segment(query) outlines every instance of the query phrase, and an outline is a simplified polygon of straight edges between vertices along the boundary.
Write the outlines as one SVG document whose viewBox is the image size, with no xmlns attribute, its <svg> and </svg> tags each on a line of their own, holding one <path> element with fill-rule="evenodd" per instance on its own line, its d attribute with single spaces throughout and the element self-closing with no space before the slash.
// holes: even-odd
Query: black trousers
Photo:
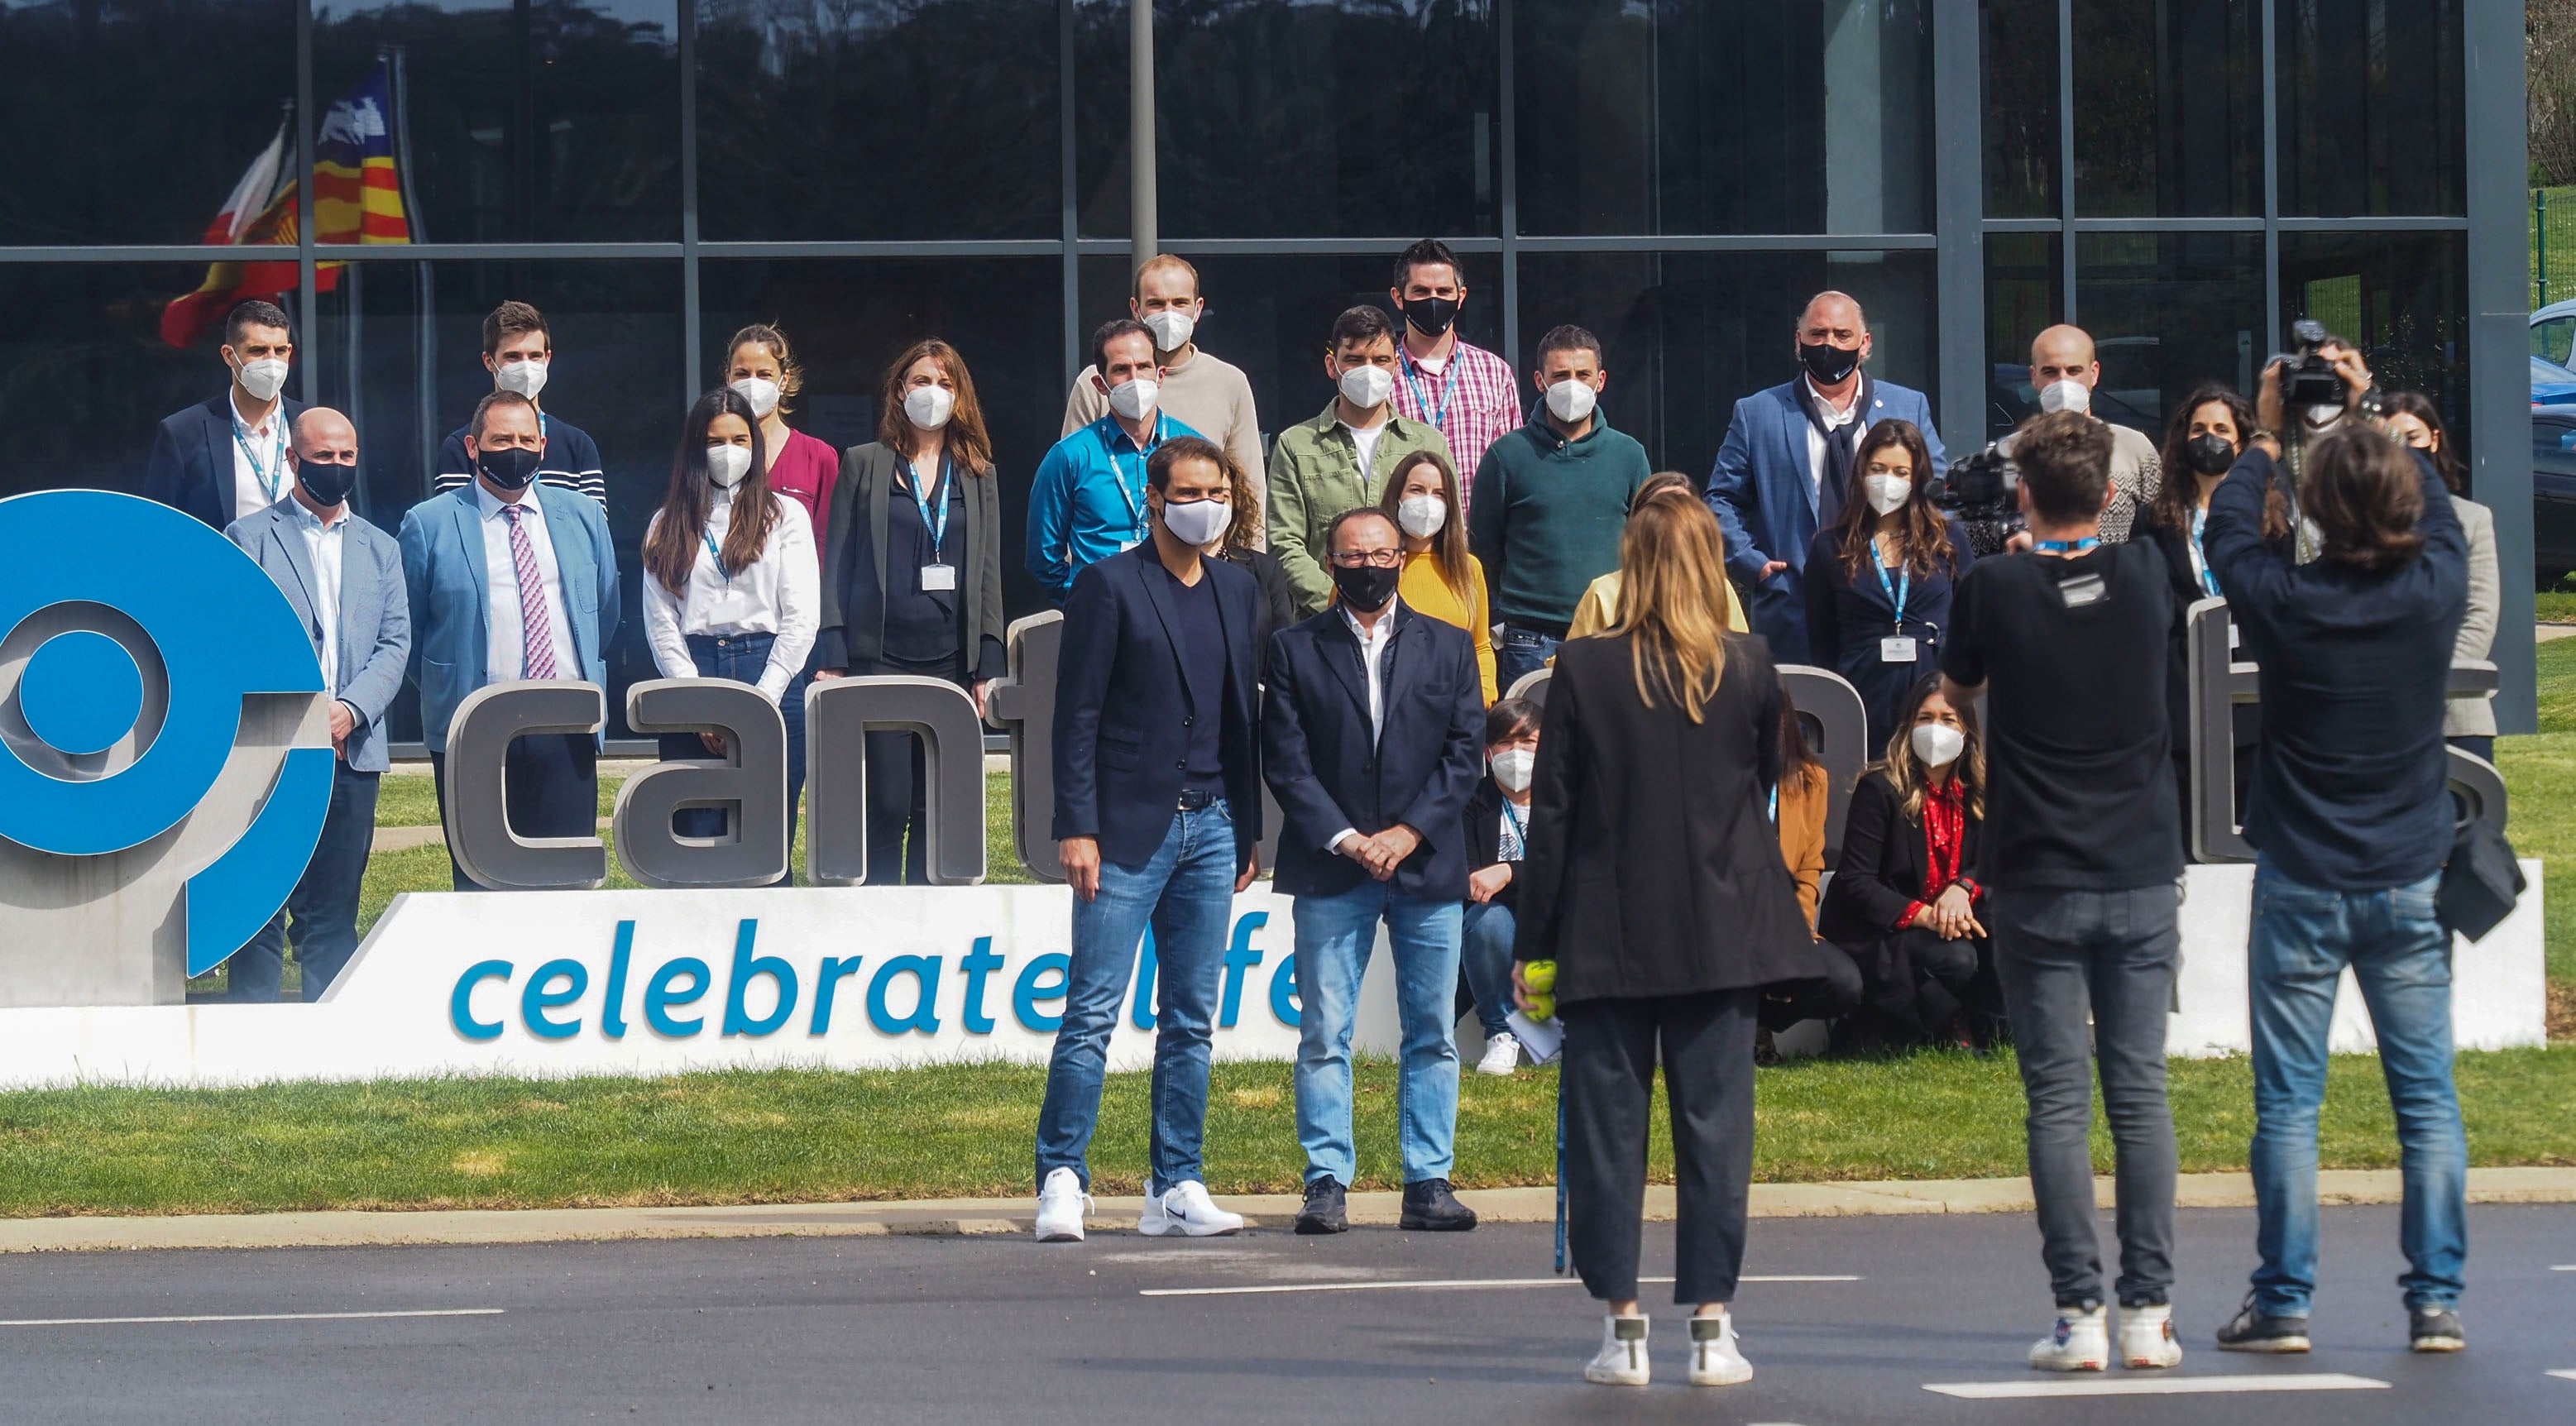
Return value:
<svg viewBox="0 0 2576 1426">
<path fill-rule="evenodd" d="M 868 732 L 864 738 L 867 815 L 866 884 L 873 886 L 905 884 L 919 885 L 927 883 L 926 750 L 921 739 L 910 732 Z M 942 678 L 968 687 L 961 656 L 919 662 L 887 654 L 866 672 L 881 674 L 904 674 Z"/>
<path fill-rule="evenodd" d="M 1753 1041 L 1760 993 L 1749 988 L 1664 998 L 1592 1000 L 1563 1005 L 1560 1014 L 1566 1033 L 1560 1089 L 1566 1100 L 1569 1243 L 1577 1270 L 1596 1300 L 1637 1298 L 1652 1089 L 1660 1045 L 1674 1145 L 1677 1202 L 1676 1303 L 1730 1302 L 1738 1285 L 1745 1245 L 1754 1114 Z"/>
<path fill-rule="evenodd" d="M 505 755 L 504 786 L 509 829 L 523 838 L 596 836 L 598 819 L 596 766 L 597 746 L 592 734 L 533 734 L 512 740 Z M 443 819 L 446 800 L 446 759 L 444 753 L 432 753 L 435 787 Z M 469 880 L 450 851 L 454 889 L 464 891 L 489 889 Z"/>
<path fill-rule="evenodd" d="M 325 823 L 307 867 L 284 906 L 229 962 L 227 1001 L 272 1004 L 281 998 L 283 957 L 291 916 L 293 939 L 302 973 L 301 998 L 308 1003 L 318 1001 L 355 951 L 363 877 L 371 852 L 380 773 L 353 771 L 344 761 L 335 761 L 334 781 Z"/>
<path fill-rule="evenodd" d="M 1823 977 L 1778 983 L 1764 987 L 1759 1013 L 1760 1026 L 1776 1033 L 1808 1019 L 1835 1021 L 1859 1007 L 1864 994 L 1863 975 L 1850 953 L 1830 941 L 1818 941 L 1814 951 L 1827 972 Z"/>
</svg>

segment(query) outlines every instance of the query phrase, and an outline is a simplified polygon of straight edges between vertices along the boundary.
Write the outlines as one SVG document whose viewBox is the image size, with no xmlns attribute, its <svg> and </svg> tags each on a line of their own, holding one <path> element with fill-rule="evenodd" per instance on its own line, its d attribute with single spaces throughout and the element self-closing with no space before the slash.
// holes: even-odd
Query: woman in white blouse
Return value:
<svg viewBox="0 0 2576 1426">
<path fill-rule="evenodd" d="M 665 678 L 723 678 L 754 685 L 780 706 L 787 732 L 789 832 L 792 846 L 804 770 L 804 667 L 818 628 L 819 580 L 816 545 L 809 517 L 799 502 L 772 494 L 757 414 L 741 393 L 722 387 L 699 398 L 687 417 L 666 499 L 648 527 L 643 546 L 643 615 L 656 666 Z M 723 751 L 718 735 L 665 734 L 661 741 L 665 760 Z M 674 830 L 689 836 L 722 836 L 725 812 L 699 807 L 677 813 Z"/>
</svg>

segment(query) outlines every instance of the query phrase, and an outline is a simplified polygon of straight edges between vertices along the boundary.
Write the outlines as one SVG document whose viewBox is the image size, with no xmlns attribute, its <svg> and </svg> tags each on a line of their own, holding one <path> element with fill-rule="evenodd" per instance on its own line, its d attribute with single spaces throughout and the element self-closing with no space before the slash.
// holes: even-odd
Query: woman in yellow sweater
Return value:
<svg viewBox="0 0 2576 1426">
<path fill-rule="evenodd" d="M 1615 569 L 1594 579 L 1580 600 L 1568 632 L 1570 638 L 1601 634 L 1617 621 L 1617 607 L 1622 575 Z M 1629 508 L 1632 514 L 1643 506 L 1648 499 L 1666 488 L 1697 489 L 1686 475 L 1670 471 L 1655 473 L 1633 494 Z M 1727 627 L 1736 634 L 1749 632 L 1742 603 L 1730 583 L 1725 594 Z"/>
<path fill-rule="evenodd" d="M 1498 696 L 1485 577 L 1480 563 L 1469 551 L 1455 471 L 1445 456 L 1431 450 L 1408 455 L 1389 475 L 1380 508 L 1397 523 L 1407 557 L 1398 589 L 1402 601 L 1418 612 L 1469 630 L 1475 647 L 1484 699 L 1489 707 Z"/>
</svg>

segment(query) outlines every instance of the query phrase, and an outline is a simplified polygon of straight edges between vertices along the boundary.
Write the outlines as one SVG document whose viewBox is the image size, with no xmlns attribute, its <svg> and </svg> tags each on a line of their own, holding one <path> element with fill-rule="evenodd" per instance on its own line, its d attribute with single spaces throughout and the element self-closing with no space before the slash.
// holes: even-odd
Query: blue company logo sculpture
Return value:
<svg viewBox="0 0 2576 1426">
<path fill-rule="evenodd" d="M 54 857 L 85 860 L 133 851 L 190 821 L 236 757 L 263 750 L 238 744 L 251 695 L 320 695 L 325 689 L 310 637 L 287 600 L 255 563 L 216 531 L 173 509 L 122 493 L 64 490 L 0 499 L 0 547 L 11 551 L 0 580 L 0 838 Z M 327 814 L 335 754 L 326 746 L 287 746 L 272 783 L 238 828 L 217 828 L 213 861 L 184 874 L 186 973 L 200 976 L 228 958 L 282 906 L 310 858 Z M 79 867 L 54 867 L 58 882 L 112 896 L 136 895 L 149 879 L 119 876 L 82 881 Z M 168 919 L 167 906 L 135 905 L 117 911 L 156 927 Z M 309 697 L 294 702 L 299 728 L 309 727 Z"/>
</svg>

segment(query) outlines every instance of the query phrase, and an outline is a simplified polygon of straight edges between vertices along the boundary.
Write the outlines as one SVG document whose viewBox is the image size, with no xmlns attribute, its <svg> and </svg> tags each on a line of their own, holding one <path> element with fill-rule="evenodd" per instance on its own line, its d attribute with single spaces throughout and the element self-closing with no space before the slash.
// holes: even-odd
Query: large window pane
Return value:
<svg viewBox="0 0 2576 1426">
<path fill-rule="evenodd" d="M 237 182 L 275 137 L 296 90 L 293 8 L 286 0 L 152 0 L 124 4 L 90 0 L 14 0 L 0 4 L 0 48 L 8 73 L 0 88 L 0 244 L 185 243 L 202 239 Z"/>
<path fill-rule="evenodd" d="M 1931 226 L 1930 5 L 1924 0 L 1717 0 L 1689 5 L 1562 0 L 1516 7 L 1517 202 L 1522 231 L 1534 234 L 1616 234 L 1928 231 Z"/>
<path fill-rule="evenodd" d="M 13 433 L 11 458 L 0 464 L 0 498 L 46 488 L 81 487 L 139 492 L 158 423 L 170 413 L 223 394 L 229 381 L 210 344 L 184 351 L 164 345 L 157 330 L 161 309 L 170 298 L 198 287 L 205 265 L 45 264 L 0 264 L 0 307 L 13 315 L 0 329 L 0 421 Z"/>
<path fill-rule="evenodd" d="M 2058 187 L 2061 147 L 2057 0 L 1983 0 L 1980 10 L 1983 71 L 1985 211 L 1987 217 L 2059 217 Z"/>
<path fill-rule="evenodd" d="M 1035 468 L 1056 438 L 1065 395 L 1059 342 L 1061 269 L 1053 258 L 861 259 L 705 262 L 700 270 L 704 344 L 697 373 L 706 386 L 720 381 L 727 340 L 742 326 L 757 321 L 781 326 L 805 370 L 803 392 L 791 403 L 790 424 L 842 450 L 874 440 L 882 382 L 889 365 L 914 341 L 937 335 L 955 345 L 968 364 L 995 448 L 1005 528 L 1003 563 L 1006 603 L 1014 616 L 1046 607 L 1022 560 L 1028 489 Z"/>
<path fill-rule="evenodd" d="M 2281 212 L 2294 216 L 2460 215 L 2464 213 L 2464 66 L 2460 0 L 2277 0 Z"/>
<path fill-rule="evenodd" d="M 2093 336 L 2103 372 L 2091 409 L 2104 419 L 2133 427 L 2160 441 L 2165 416 L 2197 385 L 2213 379 L 2249 393 L 2260 368 L 2265 327 L 2261 236 L 2204 233 L 2199 235 L 2087 234 L 2078 237 L 2077 306 L 2082 326 Z"/>
<path fill-rule="evenodd" d="M 703 0 L 698 7 L 697 65 L 701 236 L 711 240 L 785 240 L 1055 237 L 1061 228 L 1058 10 L 1053 0 L 928 0 L 902 5 L 783 6 L 746 0 Z"/>
<path fill-rule="evenodd" d="M 2062 320 L 2066 309 L 2061 239 L 2053 234 L 1988 234 L 1984 236 L 1987 317 L 1986 324 L 1986 438 L 2009 433 L 2038 408 L 2028 377 L 2029 343 L 2039 331 Z"/>
<path fill-rule="evenodd" d="M 2073 0 L 2076 190 L 2078 213 L 2087 216 L 2257 216 L 2261 211 L 2261 116 L 2260 8 L 2255 0 Z"/>
<path fill-rule="evenodd" d="M 381 46 L 402 45 L 408 80 L 409 177 L 419 206 L 413 218 L 415 239 L 438 242 L 675 240 L 679 238 L 677 0 L 408 0 L 383 6 L 316 5 L 315 84 L 321 104 L 362 78 Z"/>
<path fill-rule="evenodd" d="M 2433 400 L 2466 461 L 2470 450 L 2464 233 L 2409 233 L 2348 235 L 2285 234 L 2281 241 L 2282 331 L 2299 317 L 2313 317 L 2332 333 L 2360 344 L 2376 383 L 2389 390 L 2421 390 Z"/>
<path fill-rule="evenodd" d="M 1602 338 L 1608 382 L 1600 405 L 1613 426 L 1641 440 L 1655 465 L 1706 479 L 1738 399 L 1796 376 L 1795 325 L 1807 298 L 1828 288 L 1853 294 L 1869 316 L 1874 340 L 1872 373 L 1937 396 L 1934 361 L 1932 254 L 1926 250 L 1880 253 L 1642 253 L 1524 256 L 1520 259 L 1522 348 L 1532 352 L 1544 331 L 1564 321 L 1580 324 Z"/>
</svg>

